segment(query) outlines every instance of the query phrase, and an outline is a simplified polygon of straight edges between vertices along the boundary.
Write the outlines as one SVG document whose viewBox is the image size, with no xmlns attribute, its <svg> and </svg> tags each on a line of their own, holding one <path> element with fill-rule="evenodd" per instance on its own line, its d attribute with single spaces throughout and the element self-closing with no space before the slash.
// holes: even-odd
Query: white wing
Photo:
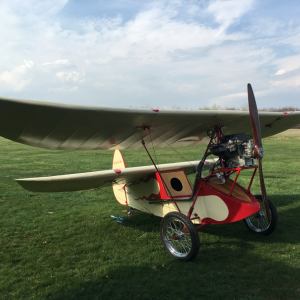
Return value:
<svg viewBox="0 0 300 300">
<path fill-rule="evenodd" d="M 231 134 L 244 131 L 247 135 L 252 136 L 251 126 L 248 112 L 234 111 L 204 111 L 172 110 L 128 109 L 80 106 L 0 98 L 0 136 L 14 141 L 33 146 L 52 149 L 78 150 L 142 148 L 141 139 L 157 147 L 176 146 L 184 146 L 203 143 L 207 142 L 206 134 L 208 129 L 221 123 L 225 134 Z M 300 123 L 300 112 L 294 112 L 290 114 L 259 112 L 262 133 L 262 137 L 270 136 L 290 128 Z"/>
</svg>

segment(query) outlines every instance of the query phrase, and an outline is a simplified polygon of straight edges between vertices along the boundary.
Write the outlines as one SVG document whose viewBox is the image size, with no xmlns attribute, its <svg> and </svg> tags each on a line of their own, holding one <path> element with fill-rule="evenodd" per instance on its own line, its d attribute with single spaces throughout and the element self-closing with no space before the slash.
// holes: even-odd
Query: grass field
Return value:
<svg viewBox="0 0 300 300">
<path fill-rule="evenodd" d="M 203 227 L 199 233 L 201 245 L 198 257 L 192 262 L 184 263 L 172 258 L 164 249 L 159 233 L 160 218 L 137 211 L 122 224 L 116 222 L 110 215 L 123 216 L 122 208 L 114 199 L 111 187 L 71 193 L 46 194 L 27 192 L 13 180 L 19 178 L 46 176 L 111 169 L 112 151 L 87 151 L 83 152 L 53 151 L 25 146 L 0 138 L 1 175 L 0 192 L 0 299 L 224 299 L 300 299 L 300 231 L 299 227 L 300 211 L 300 131 L 286 132 L 264 141 L 265 156 L 263 162 L 264 174 L 269 198 L 275 203 L 279 214 L 279 223 L 275 232 L 267 237 L 256 236 L 248 231 L 242 221 L 231 224 Z M 149 165 L 150 161 L 143 150 L 124 150 L 123 154 L 128 166 Z M 170 149 L 156 149 L 158 163 L 176 162 L 184 159 Z M 193 160 L 201 156 L 205 147 L 176 148 L 186 159 Z M 250 173 L 245 173 L 239 183 L 250 181 Z M 252 192 L 259 193 L 260 188 L 256 179 Z"/>
</svg>

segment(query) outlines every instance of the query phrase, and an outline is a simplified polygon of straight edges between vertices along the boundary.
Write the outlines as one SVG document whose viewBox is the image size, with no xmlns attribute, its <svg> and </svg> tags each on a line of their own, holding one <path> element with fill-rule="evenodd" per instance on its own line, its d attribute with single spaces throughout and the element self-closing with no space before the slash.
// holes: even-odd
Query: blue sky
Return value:
<svg viewBox="0 0 300 300">
<path fill-rule="evenodd" d="M 98 106 L 171 108 L 176 107 L 196 109 L 200 107 L 216 105 L 223 107 L 242 107 L 247 103 L 246 86 L 248 82 L 252 84 L 259 107 L 300 106 L 300 1 L 284 0 L 253 0 L 207 1 L 201 0 L 179 1 L 142 1 L 124 0 L 120 1 L 40 0 L 2 0 L 0 4 L 0 95 L 5 97 Z"/>
</svg>

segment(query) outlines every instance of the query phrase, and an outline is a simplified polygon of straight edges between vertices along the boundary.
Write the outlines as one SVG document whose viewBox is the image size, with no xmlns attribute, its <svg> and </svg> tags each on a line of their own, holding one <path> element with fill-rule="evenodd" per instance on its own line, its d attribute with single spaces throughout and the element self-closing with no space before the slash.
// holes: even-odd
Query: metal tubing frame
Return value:
<svg viewBox="0 0 300 300">
<path fill-rule="evenodd" d="M 197 179 L 200 185 L 196 192 L 191 206 L 187 215 L 190 220 L 200 219 L 199 216 L 192 218 L 191 217 L 197 198 L 196 196 L 201 188 L 201 182 L 207 181 L 210 178 L 214 176 L 218 173 L 222 173 L 227 174 L 224 172 L 232 172 L 226 175 L 228 177 L 234 173 L 237 172 L 236 176 L 230 191 L 228 195 L 231 196 L 235 185 L 241 171 L 247 169 L 254 169 L 254 171 L 249 184 L 247 191 L 249 194 L 258 166 L 256 165 L 245 167 L 239 167 L 227 169 L 223 164 L 223 160 L 219 157 L 222 167 L 222 169 L 214 171 L 213 173 L 209 175 L 204 178 L 201 178 L 202 169 L 200 172 L 200 178 Z M 178 206 L 174 198 L 168 188 L 160 173 L 146 146 L 144 141 L 142 139 L 142 144 L 146 151 L 156 170 L 160 177 L 160 178 L 168 192 L 178 211 L 181 213 L 181 211 Z M 204 156 L 206 155 L 211 144 L 213 139 L 215 138 L 215 134 L 217 134 L 217 142 L 219 142 L 221 135 L 224 136 L 221 130 L 220 125 L 215 126 L 209 143 L 206 149 Z M 210 223 L 206 221 L 206 223 L 196 227 L 198 229 Z M 148 129 L 150 128 L 145 128 Z"/>
<path fill-rule="evenodd" d="M 197 197 L 196 196 L 198 193 L 201 187 L 201 182 L 207 181 L 210 178 L 214 176 L 218 173 L 224 173 L 224 174 L 227 178 L 233 174 L 233 173 L 237 172 L 236 176 L 230 191 L 228 195 L 231 196 L 235 185 L 241 171 L 247 169 L 254 169 L 253 175 L 252 176 L 248 187 L 247 192 L 250 193 L 250 189 L 252 185 L 258 166 L 259 165 L 254 165 L 246 167 L 245 166 L 227 169 L 224 165 L 223 161 L 221 157 L 219 157 L 220 162 L 222 167 L 222 169 L 218 170 L 215 171 L 204 178 L 201 178 L 202 169 L 200 172 L 200 177 L 198 180 L 200 185 L 195 196 L 193 203 L 191 207 L 187 216 L 192 220 L 196 219 L 200 219 L 200 217 L 190 218 L 191 215 L 195 205 Z M 221 129 L 221 124 L 214 126 L 214 130 L 209 143 L 207 147 L 204 155 L 206 155 L 211 144 L 213 139 L 215 138 L 215 134 L 217 134 L 217 143 L 221 142 L 220 141 L 221 136 L 224 136 Z M 209 222 L 206 222 L 206 223 L 196 227 L 196 229 L 198 229 L 204 226 L 209 224 Z M 229 172 L 229 174 L 227 173 L 225 172 Z"/>
<path fill-rule="evenodd" d="M 252 185 L 253 181 L 254 178 L 257 170 L 258 166 L 257 166 L 254 171 L 252 176 L 248 187 L 247 192 L 250 193 L 250 189 Z"/>
<path fill-rule="evenodd" d="M 204 223 L 206 224 L 202 224 L 196 227 L 196 229 L 199 229 L 204 226 L 209 224 L 209 222 Z"/>
<path fill-rule="evenodd" d="M 234 182 L 228 195 L 231 196 L 232 193 L 235 185 L 238 177 L 240 173 L 240 172 L 242 169 L 243 168 L 238 168 L 236 176 Z"/>
<path fill-rule="evenodd" d="M 206 181 L 210 178 L 214 176 L 215 174 L 225 172 L 232 172 L 228 175 L 227 175 L 228 177 L 234 173 L 237 172 L 235 179 L 232 186 L 229 194 L 227 195 L 231 196 L 232 193 L 237 180 L 239 175 L 242 170 L 250 169 L 254 169 L 253 175 L 252 176 L 248 187 L 247 192 L 250 193 L 250 189 L 252 185 L 254 177 L 255 177 L 256 171 L 258 168 L 257 164 L 253 166 L 245 167 L 239 167 L 227 169 L 226 168 L 218 170 L 215 171 L 206 177 L 205 178 L 201 178 L 200 181 Z"/>
<path fill-rule="evenodd" d="M 231 175 L 240 169 L 242 170 L 251 169 L 256 169 L 259 167 L 256 165 L 252 165 L 254 166 L 242 167 L 229 168 L 231 169 L 224 168 L 219 170 L 217 170 L 207 176 L 203 178 L 200 179 L 203 181 L 205 181 L 211 177 L 213 177 L 215 174 L 225 172 L 225 171 L 228 172 L 232 172 L 228 175 L 230 176 Z"/>
<path fill-rule="evenodd" d="M 211 144 L 213 139 L 214 139 L 216 133 L 219 129 L 219 127 L 217 126 L 215 126 L 213 133 L 210 139 L 210 141 L 208 145 L 204 154 L 204 157 L 206 155 Z"/>
<path fill-rule="evenodd" d="M 218 173 L 224 173 L 225 176 L 228 177 L 234 173 L 237 172 L 235 179 L 230 191 L 229 195 L 230 197 L 232 193 L 237 180 L 241 170 L 254 168 L 255 169 L 248 187 L 247 191 L 249 194 L 252 183 L 258 167 L 259 166 L 255 165 L 247 167 L 239 167 L 227 169 L 224 165 L 223 161 L 220 156 L 219 159 L 222 166 L 222 169 L 214 171 L 214 172 L 204 178 L 200 178 L 199 180 L 201 181 L 205 181 L 214 176 Z M 205 154 L 207 153 L 210 146 L 215 136 L 216 133 L 217 135 L 217 143 L 221 142 L 220 141 L 221 136 L 224 136 L 221 129 L 221 125 L 215 125 L 214 130 L 209 143 L 205 152 Z M 225 172 L 231 172 L 230 174 L 226 174 Z M 193 204 L 194 206 L 194 201 Z"/>
<path fill-rule="evenodd" d="M 198 218 L 200 217 L 193 218 L 191 219 L 191 216 L 193 212 L 195 204 L 197 199 L 196 195 L 198 194 L 200 189 L 201 189 L 201 185 L 200 185 L 195 194 L 195 196 L 192 204 L 187 215 L 187 216 L 190 220 Z"/>
<path fill-rule="evenodd" d="M 142 139 L 142 144 L 144 147 L 154 166 L 156 170 L 160 177 L 160 178 L 168 192 L 169 192 L 170 196 L 174 203 L 178 211 L 181 213 L 181 211 L 178 206 L 176 202 L 168 188 L 160 173 L 160 172 L 157 167 L 146 147 L 145 143 Z"/>
</svg>

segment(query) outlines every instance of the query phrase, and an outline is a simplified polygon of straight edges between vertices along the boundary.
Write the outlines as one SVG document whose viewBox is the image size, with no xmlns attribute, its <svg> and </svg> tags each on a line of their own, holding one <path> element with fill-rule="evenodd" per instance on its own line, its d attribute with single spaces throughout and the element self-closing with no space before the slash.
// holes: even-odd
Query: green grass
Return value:
<svg viewBox="0 0 300 300">
<path fill-rule="evenodd" d="M 160 218 L 137 211 L 123 224 L 118 224 L 110 215 L 123 216 L 122 207 L 115 201 L 111 188 L 103 188 L 80 192 L 48 194 L 27 192 L 13 180 L 19 178 L 46 176 L 111 169 L 113 151 L 87 151 L 83 152 L 53 151 L 30 147 L 0 139 L 1 176 L 0 191 L 0 299 L 217 299 L 300 299 L 300 183 L 300 140 L 292 138 L 282 140 L 270 139 L 264 141 L 265 156 L 263 166 L 268 195 L 276 205 L 279 215 L 279 223 L 275 232 L 266 238 L 250 234 L 242 222 L 215 226 L 204 226 L 199 233 L 201 245 L 198 257 L 192 262 L 184 263 L 174 259 L 165 251 L 159 235 Z M 152 164 L 142 149 L 122 151 L 128 167 Z M 172 149 L 155 149 L 159 163 L 183 161 Z M 188 159 L 195 161 L 205 150 L 201 147 L 176 148 Z M 250 179 L 250 173 L 245 172 L 239 183 L 247 183 Z M 260 188 L 256 179 L 252 192 L 259 193 Z"/>
</svg>

